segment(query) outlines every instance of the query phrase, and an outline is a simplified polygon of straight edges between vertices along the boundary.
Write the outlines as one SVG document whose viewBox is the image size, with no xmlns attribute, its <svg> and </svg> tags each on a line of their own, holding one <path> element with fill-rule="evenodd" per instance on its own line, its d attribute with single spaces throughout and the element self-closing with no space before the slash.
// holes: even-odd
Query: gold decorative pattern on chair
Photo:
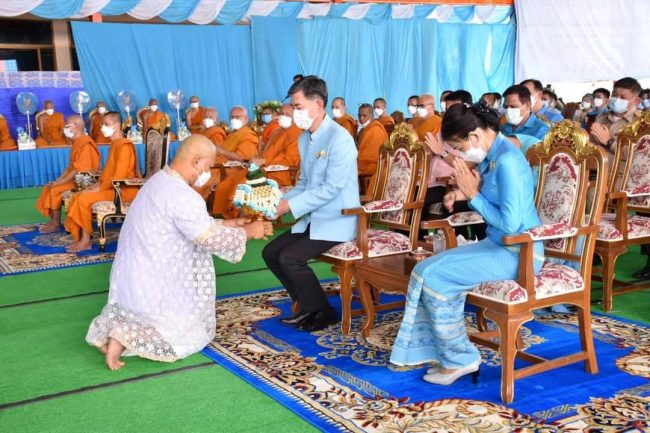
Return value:
<svg viewBox="0 0 650 433">
<path fill-rule="evenodd" d="M 596 253 L 602 258 L 603 300 L 603 310 L 608 311 L 612 309 L 613 296 L 649 288 L 649 282 L 634 284 L 615 280 L 615 265 L 618 257 L 627 252 L 629 246 L 650 243 L 650 112 L 646 111 L 618 135 L 612 171 L 616 176 L 610 183 L 605 213 L 601 222 L 596 244 Z M 635 212 L 636 216 L 629 213 Z"/>
<path fill-rule="evenodd" d="M 417 246 L 418 226 L 420 221 L 426 188 L 417 188 L 418 184 L 425 185 L 428 172 L 428 156 L 416 133 L 404 123 L 395 128 L 388 141 L 382 146 L 377 167 L 377 179 L 374 189 L 363 207 L 342 210 L 343 215 L 358 215 L 357 238 L 353 241 L 341 243 L 319 257 L 318 259 L 332 264 L 332 270 L 339 275 L 341 282 L 340 292 L 343 314 L 341 328 L 343 334 L 348 334 L 352 315 L 360 314 L 362 310 L 351 311 L 352 291 L 352 281 L 355 261 L 370 257 L 398 254 L 410 251 Z"/>
</svg>

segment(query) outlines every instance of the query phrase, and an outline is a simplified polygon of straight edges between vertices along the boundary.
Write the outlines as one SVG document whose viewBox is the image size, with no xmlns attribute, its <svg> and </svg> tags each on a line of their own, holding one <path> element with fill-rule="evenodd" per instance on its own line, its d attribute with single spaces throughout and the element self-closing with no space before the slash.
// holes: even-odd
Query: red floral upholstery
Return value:
<svg viewBox="0 0 650 433">
<path fill-rule="evenodd" d="M 408 237 L 400 233 L 390 231 L 374 229 L 368 229 L 368 253 L 369 257 L 376 257 L 402 253 L 411 251 L 411 245 Z M 361 249 L 357 246 L 356 241 L 351 241 L 339 244 L 327 251 L 324 255 L 342 260 L 358 260 L 362 258 Z"/>
<path fill-rule="evenodd" d="M 601 241 L 610 242 L 623 240 L 623 234 L 616 228 L 615 224 L 616 214 L 608 213 L 602 215 L 597 239 Z M 629 215 L 627 219 L 628 229 L 628 239 L 632 239 L 650 236 L 650 217 L 646 217 L 638 215 Z"/>
<path fill-rule="evenodd" d="M 399 203 L 404 203 L 408 195 L 412 177 L 414 175 L 413 170 L 413 162 L 409 153 L 406 149 L 397 149 L 393 155 L 389 163 L 387 186 L 384 193 L 383 200 L 391 201 Z M 386 211 L 381 214 L 380 220 L 397 223 L 403 223 L 405 213 L 401 210 L 395 211 Z"/>
<path fill-rule="evenodd" d="M 537 300 L 572 292 L 584 290 L 584 282 L 579 272 L 569 267 L 557 263 L 545 262 L 538 275 L 535 276 L 535 291 Z M 519 285 L 516 281 L 510 280 L 484 283 L 473 289 L 472 294 L 483 297 L 492 299 L 498 302 L 509 304 L 521 303 L 527 301 L 528 297 L 526 290 Z"/>
<path fill-rule="evenodd" d="M 403 205 L 402 203 L 389 200 L 380 200 L 371 202 L 364 204 L 363 208 L 366 213 L 370 213 L 386 211 L 396 211 L 402 209 Z"/>
<path fill-rule="evenodd" d="M 461 212 L 454 214 L 447 218 L 447 222 L 448 221 L 452 227 L 469 225 L 474 224 L 483 223 L 484 221 L 481 215 L 478 212 L 470 211 L 468 212 Z"/>
<path fill-rule="evenodd" d="M 99 201 L 92 204 L 92 212 L 103 214 L 111 214 L 115 213 L 116 209 L 115 205 L 113 201 Z M 122 212 L 125 213 L 127 212 L 129 207 L 130 207 L 130 203 L 126 202 L 128 203 L 123 203 L 122 208 Z"/>
<path fill-rule="evenodd" d="M 578 231 L 575 227 L 562 223 L 557 223 L 555 224 L 551 224 L 539 226 L 527 231 L 531 236 L 532 239 L 536 241 L 542 240 L 562 238 L 563 237 L 570 237 L 574 235 Z"/>
<path fill-rule="evenodd" d="M 542 225 L 550 225 L 560 223 L 568 225 L 571 224 L 575 207 L 579 182 L 579 166 L 566 154 L 560 153 L 553 156 L 549 163 L 545 168 L 544 182 L 538 212 Z M 567 243 L 562 239 L 547 243 L 546 248 L 560 251 L 564 251 Z"/>
<path fill-rule="evenodd" d="M 641 195 L 650 192 L 650 136 L 645 135 L 641 138 L 634 147 L 629 174 L 626 184 L 623 189 L 627 192 L 630 197 L 629 203 L 635 206 L 650 207 L 650 196 L 634 197 L 634 195 Z"/>
</svg>

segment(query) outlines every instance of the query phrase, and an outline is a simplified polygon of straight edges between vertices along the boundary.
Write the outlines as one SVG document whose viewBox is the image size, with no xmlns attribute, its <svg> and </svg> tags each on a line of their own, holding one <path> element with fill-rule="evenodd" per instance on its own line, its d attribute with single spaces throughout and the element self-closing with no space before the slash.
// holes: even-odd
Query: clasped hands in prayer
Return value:
<svg viewBox="0 0 650 433">
<path fill-rule="evenodd" d="M 454 172 L 452 175 L 458 189 L 451 191 L 444 196 L 443 203 L 445 207 L 449 212 L 453 212 L 453 206 L 456 201 L 472 200 L 479 192 L 480 175 L 477 171 L 469 168 L 462 159 L 457 158 L 453 162 L 453 168 Z"/>
</svg>

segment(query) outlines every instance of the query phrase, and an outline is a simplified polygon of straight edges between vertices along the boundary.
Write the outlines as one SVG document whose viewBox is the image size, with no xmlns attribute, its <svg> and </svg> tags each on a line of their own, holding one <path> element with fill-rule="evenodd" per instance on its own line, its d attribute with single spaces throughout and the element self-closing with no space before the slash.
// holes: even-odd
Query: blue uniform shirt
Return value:
<svg viewBox="0 0 650 433">
<path fill-rule="evenodd" d="M 560 111 L 554 108 L 547 107 L 542 105 L 541 109 L 536 113 L 535 112 L 536 116 L 540 118 L 544 116 L 552 123 L 556 123 L 562 121 L 564 119 Z"/>
</svg>

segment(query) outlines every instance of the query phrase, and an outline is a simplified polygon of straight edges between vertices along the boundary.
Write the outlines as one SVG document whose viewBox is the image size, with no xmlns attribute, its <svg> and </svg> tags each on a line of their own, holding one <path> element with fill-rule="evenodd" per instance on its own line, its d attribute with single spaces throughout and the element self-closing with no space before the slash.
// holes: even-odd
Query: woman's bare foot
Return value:
<svg viewBox="0 0 650 433">
<path fill-rule="evenodd" d="M 121 354 L 124 352 L 125 348 L 120 342 L 113 338 L 109 337 L 108 340 L 106 354 L 106 363 L 109 369 L 114 371 L 119 369 L 125 364 L 120 359 Z"/>
</svg>

